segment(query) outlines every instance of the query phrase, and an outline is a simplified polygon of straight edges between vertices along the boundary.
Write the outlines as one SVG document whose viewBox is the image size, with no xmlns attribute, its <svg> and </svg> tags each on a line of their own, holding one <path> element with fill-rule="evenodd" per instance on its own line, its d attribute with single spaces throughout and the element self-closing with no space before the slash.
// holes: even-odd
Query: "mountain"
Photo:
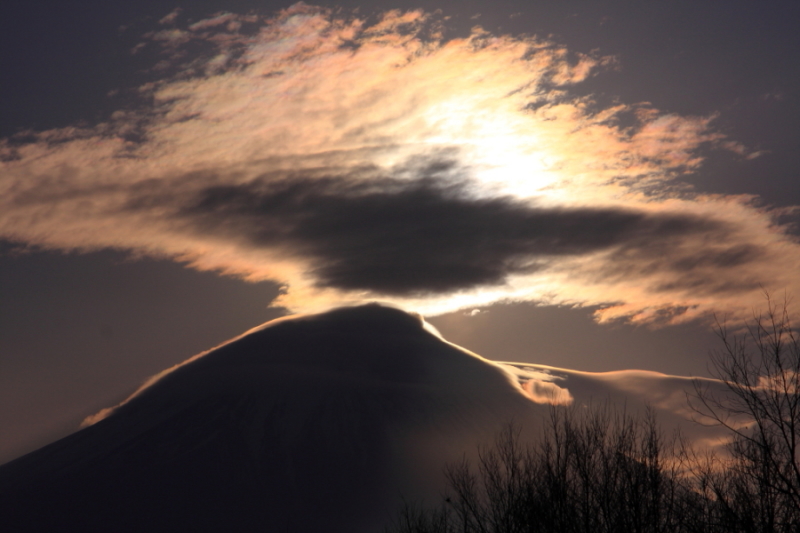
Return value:
<svg viewBox="0 0 800 533">
<path fill-rule="evenodd" d="M 366 531 L 387 522 L 404 498 L 414 499 L 438 494 L 442 462 L 490 435 L 508 417 L 530 417 L 534 407 L 512 376 L 496 365 L 444 341 L 425 327 L 422 319 L 388 307 L 371 305 L 274 321 L 158 375 L 125 402 L 79 432 L 0 467 L 0 529 L 7 531 L 304 531 L 331 530 Z"/>
<path fill-rule="evenodd" d="M 607 398 L 629 402 L 631 410 L 649 402 L 674 426 L 688 417 L 682 394 L 689 380 L 645 372 L 593 374 L 520 363 L 494 363 L 443 340 L 421 317 L 375 304 L 275 320 L 155 376 L 124 403 L 90 418 L 87 428 L 0 467 L 0 531 L 161 532 L 250 531 L 376 531 L 393 518 L 403 501 L 435 501 L 444 488 L 442 466 L 472 454 L 511 419 L 523 427 L 529 439 L 540 433 L 551 403 L 586 403 Z"/>
</svg>

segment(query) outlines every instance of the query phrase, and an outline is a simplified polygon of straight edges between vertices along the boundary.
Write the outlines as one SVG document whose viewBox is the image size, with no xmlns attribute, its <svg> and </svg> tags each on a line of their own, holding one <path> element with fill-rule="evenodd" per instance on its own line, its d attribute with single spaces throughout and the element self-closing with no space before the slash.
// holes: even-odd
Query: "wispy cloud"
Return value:
<svg viewBox="0 0 800 533">
<path fill-rule="evenodd" d="M 270 19 L 224 13 L 181 29 L 177 11 L 165 17 L 143 46 L 163 48 L 165 60 L 155 67 L 165 78 L 137 89 L 145 105 L 119 111 L 101 125 L 34 132 L 1 141 L 0 237 L 49 248 L 87 250 L 109 247 L 172 258 L 198 268 L 284 284 L 286 291 L 277 303 L 301 311 L 380 298 L 431 313 L 512 300 L 603 306 L 598 319 L 625 318 L 636 321 L 683 321 L 714 311 L 739 313 L 759 304 L 761 288 L 795 290 L 800 247 L 767 209 L 756 207 L 751 197 L 696 195 L 680 181 L 684 174 L 700 169 L 705 149 L 748 150 L 713 130 L 713 117 L 688 117 L 662 113 L 646 104 L 621 104 L 603 110 L 591 98 L 570 96 L 569 88 L 613 64 L 613 59 L 570 54 L 561 46 L 525 37 L 493 36 L 477 28 L 469 38 L 445 40 L 437 17 L 420 12 L 389 12 L 373 22 L 299 4 Z"/>
</svg>

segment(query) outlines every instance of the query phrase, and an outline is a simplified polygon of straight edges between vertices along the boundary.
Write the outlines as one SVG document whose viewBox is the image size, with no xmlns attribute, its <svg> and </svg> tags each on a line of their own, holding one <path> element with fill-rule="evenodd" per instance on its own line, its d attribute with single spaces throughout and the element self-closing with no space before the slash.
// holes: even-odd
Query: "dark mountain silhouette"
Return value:
<svg viewBox="0 0 800 533">
<path fill-rule="evenodd" d="M 442 486 L 441 466 L 486 441 L 511 418 L 538 420 L 544 411 L 529 399 L 507 370 L 442 340 L 417 317 L 389 307 L 369 305 L 274 321 L 158 375 L 124 403 L 72 435 L 0 467 L 0 531 L 160 532 L 193 531 L 376 531 L 393 517 L 403 499 L 436 498 Z"/>
</svg>

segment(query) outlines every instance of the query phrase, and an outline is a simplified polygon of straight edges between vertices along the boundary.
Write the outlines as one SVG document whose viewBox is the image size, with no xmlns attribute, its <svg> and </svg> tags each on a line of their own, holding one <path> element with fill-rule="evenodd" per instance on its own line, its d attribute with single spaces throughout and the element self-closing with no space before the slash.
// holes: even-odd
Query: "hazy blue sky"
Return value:
<svg viewBox="0 0 800 533">
<path fill-rule="evenodd" d="M 800 204 L 800 37 L 795 28 L 800 12 L 795 2 L 707 1 L 510 2 L 341 2 L 330 12 L 298 7 L 271 22 L 265 19 L 290 3 L 270 2 L 62 2 L 9 0 L 0 7 L 0 155 L 0 463 L 73 430 L 83 417 L 130 394 L 147 376 L 287 311 L 376 299 L 423 311 L 448 339 L 492 359 L 526 361 L 591 371 L 641 368 L 676 374 L 706 374 L 706 353 L 717 344 L 707 324 L 711 313 L 745 316 L 761 301 L 760 289 L 797 294 L 798 246 L 791 207 Z"/>
</svg>

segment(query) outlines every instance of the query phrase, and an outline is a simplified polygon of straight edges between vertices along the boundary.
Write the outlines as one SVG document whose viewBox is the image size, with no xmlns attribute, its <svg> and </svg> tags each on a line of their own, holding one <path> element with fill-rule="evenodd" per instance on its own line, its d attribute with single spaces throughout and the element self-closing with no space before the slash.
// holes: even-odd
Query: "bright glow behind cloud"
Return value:
<svg viewBox="0 0 800 533">
<path fill-rule="evenodd" d="M 569 88 L 611 63 L 608 58 L 569 56 L 564 48 L 528 38 L 495 37 L 477 29 L 469 39 L 442 40 L 436 19 L 419 12 L 390 12 L 377 22 L 339 18 L 324 10 L 298 5 L 269 20 L 225 14 L 181 28 L 172 27 L 178 16 L 163 18 L 164 30 L 150 34 L 147 46 L 162 46 L 168 57 L 156 68 L 178 72 L 139 89 L 153 103 L 138 110 L 118 111 L 109 122 L 90 128 L 67 128 L 36 133 L 33 140 L 4 140 L 0 184 L 0 236 L 49 248 L 88 250 L 109 247 L 174 258 L 197 268 L 285 284 L 286 292 L 277 304 L 301 311 L 380 298 L 431 314 L 512 299 L 606 306 L 598 318 L 626 317 L 638 321 L 681 321 L 712 311 L 739 312 L 760 304 L 760 288 L 795 290 L 800 248 L 767 211 L 751 206 L 750 198 L 694 195 L 679 185 L 680 176 L 701 166 L 700 148 L 743 149 L 712 130 L 709 117 L 680 117 L 637 104 L 601 109 L 589 99 L 569 96 Z M 210 44 L 214 51 L 189 61 L 182 51 L 190 43 Z M 261 25 L 258 32 L 242 33 L 246 25 Z"/>
</svg>

